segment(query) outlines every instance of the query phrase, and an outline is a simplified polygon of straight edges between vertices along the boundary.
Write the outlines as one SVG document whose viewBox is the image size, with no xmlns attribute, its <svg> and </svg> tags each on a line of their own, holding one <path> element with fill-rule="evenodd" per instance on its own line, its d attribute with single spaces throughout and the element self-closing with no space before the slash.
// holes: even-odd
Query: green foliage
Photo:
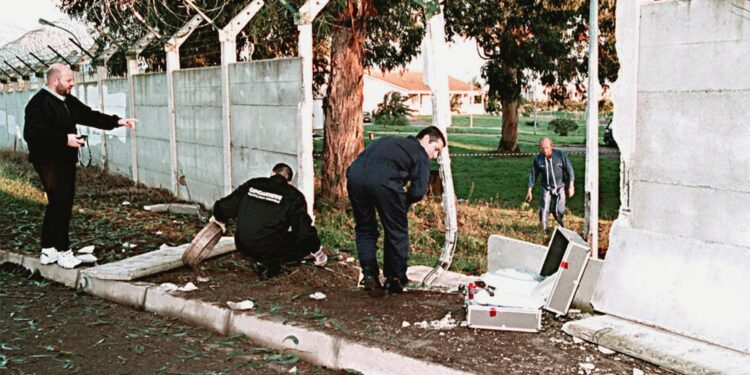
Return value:
<svg viewBox="0 0 750 375">
<path fill-rule="evenodd" d="M 551 121 L 550 121 L 548 126 L 550 130 L 561 136 L 567 136 L 569 132 L 572 132 L 578 129 L 578 125 L 575 121 L 568 119 L 561 118 L 557 118 Z"/>
<path fill-rule="evenodd" d="M 383 102 L 380 103 L 374 113 L 373 117 L 374 123 L 385 125 L 398 125 L 402 126 L 410 124 L 408 117 L 412 110 L 407 107 L 405 103 L 408 99 L 397 92 L 390 92 L 384 95 Z"/>
<path fill-rule="evenodd" d="M 487 95 L 487 99 L 485 102 L 485 112 L 489 114 L 496 115 L 500 114 L 502 109 L 498 93 L 492 93 Z"/>
</svg>

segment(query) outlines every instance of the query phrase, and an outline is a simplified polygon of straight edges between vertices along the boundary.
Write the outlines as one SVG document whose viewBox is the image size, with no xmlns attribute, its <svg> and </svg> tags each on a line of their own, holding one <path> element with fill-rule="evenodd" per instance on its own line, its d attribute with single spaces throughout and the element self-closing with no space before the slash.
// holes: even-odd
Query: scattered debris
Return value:
<svg viewBox="0 0 750 375">
<path fill-rule="evenodd" d="M 155 235 L 161 235 L 164 233 L 161 231 L 157 231 L 156 230 Z"/>
<path fill-rule="evenodd" d="M 170 283 L 162 283 L 156 288 L 160 291 L 164 293 L 170 293 L 175 291 L 179 288 L 176 284 Z"/>
<path fill-rule="evenodd" d="M 125 206 L 129 206 L 132 204 L 128 201 L 123 201 L 121 205 Z"/>
<path fill-rule="evenodd" d="M 229 308 L 233 310 L 247 310 L 252 309 L 254 308 L 254 304 L 252 301 L 248 300 L 243 300 L 245 301 L 237 302 L 227 301 L 226 303 Z"/>
<path fill-rule="evenodd" d="M 574 343 L 577 344 L 583 343 L 585 341 L 577 337 L 573 336 L 572 338 Z"/>
<path fill-rule="evenodd" d="M 166 212 L 176 214 L 186 214 L 199 215 L 199 205 L 183 204 L 157 204 L 155 205 L 148 205 L 143 207 L 145 211 L 158 212 Z"/>
<path fill-rule="evenodd" d="M 86 253 L 82 254 L 76 255 L 76 258 L 80 260 L 83 263 L 87 264 L 96 263 L 98 260 L 98 258 L 92 254 L 88 253 Z"/>
<path fill-rule="evenodd" d="M 95 248 L 94 244 L 80 248 L 77 252 L 77 253 L 82 254 L 91 254 L 94 252 Z"/>
<path fill-rule="evenodd" d="M 633 375 L 644 375 L 644 371 L 641 370 L 637 368 L 633 368 Z"/>
<path fill-rule="evenodd" d="M 440 320 L 436 320 L 428 322 L 427 321 L 417 322 L 416 321 L 413 326 L 424 329 L 443 330 L 447 330 L 455 328 L 457 325 L 456 321 L 452 317 L 450 312 Z"/>
<path fill-rule="evenodd" d="M 615 353 L 614 351 L 608 348 L 604 347 L 600 345 L 598 347 L 598 351 L 606 355 L 610 355 Z"/>
<path fill-rule="evenodd" d="M 133 244 L 128 242 L 124 242 L 122 245 L 124 249 L 132 249 L 138 246 L 136 245 L 138 244 Z"/>
<path fill-rule="evenodd" d="M 297 367 L 295 366 L 293 367 L 287 372 L 292 373 L 297 373 Z"/>
<path fill-rule="evenodd" d="M 207 277 L 198 276 L 196 279 L 197 281 L 202 283 L 203 282 L 207 282 L 211 280 L 209 279 L 211 278 Z"/>
<path fill-rule="evenodd" d="M 401 328 L 406 328 L 412 325 L 407 321 L 403 321 L 401 326 L 403 327 Z"/>
<path fill-rule="evenodd" d="M 588 371 L 592 371 L 597 367 L 592 363 L 588 363 L 579 363 L 579 366 L 584 370 L 588 372 Z"/>
<path fill-rule="evenodd" d="M 355 258 L 353 257 L 346 257 L 345 260 L 346 263 L 353 263 L 355 260 Z"/>
<path fill-rule="evenodd" d="M 185 292 L 189 292 L 191 291 L 198 290 L 198 288 L 194 283 L 190 282 L 188 282 L 185 286 L 178 288 L 178 291 Z"/>
<path fill-rule="evenodd" d="M 320 292 L 316 292 L 314 293 L 309 295 L 309 296 L 311 299 L 320 300 L 326 299 L 327 297 L 324 293 Z"/>
</svg>

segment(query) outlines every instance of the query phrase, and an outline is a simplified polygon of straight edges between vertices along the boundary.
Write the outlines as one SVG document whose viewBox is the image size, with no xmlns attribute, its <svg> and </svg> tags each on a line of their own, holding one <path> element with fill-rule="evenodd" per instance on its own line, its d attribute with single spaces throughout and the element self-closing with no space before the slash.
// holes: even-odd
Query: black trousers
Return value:
<svg viewBox="0 0 750 375">
<path fill-rule="evenodd" d="M 75 190 L 76 168 L 76 163 L 66 162 L 62 163 L 32 163 L 40 178 L 49 203 L 46 208 L 42 225 L 41 248 L 53 247 L 60 251 L 67 251 L 70 247 L 69 231 Z"/>
<path fill-rule="evenodd" d="M 286 233 L 273 238 L 257 241 L 251 244 L 237 244 L 238 251 L 243 255 L 249 258 L 253 261 L 262 263 L 273 270 L 277 270 L 282 265 L 286 263 L 298 262 L 306 256 L 319 250 L 320 246 L 320 241 L 317 235 L 312 235 L 302 238 L 298 238 L 290 233 Z"/>
<path fill-rule="evenodd" d="M 378 228 L 375 213 L 379 216 L 385 233 L 384 240 L 384 246 L 383 273 L 385 277 L 397 277 L 404 284 L 408 282 L 406 274 L 407 269 L 409 245 L 407 207 L 405 193 L 383 185 L 370 186 L 354 182 L 350 179 L 347 185 L 348 194 L 353 210 L 355 221 L 355 240 L 361 267 L 378 273 L 377 252 Z"/>
</svg>

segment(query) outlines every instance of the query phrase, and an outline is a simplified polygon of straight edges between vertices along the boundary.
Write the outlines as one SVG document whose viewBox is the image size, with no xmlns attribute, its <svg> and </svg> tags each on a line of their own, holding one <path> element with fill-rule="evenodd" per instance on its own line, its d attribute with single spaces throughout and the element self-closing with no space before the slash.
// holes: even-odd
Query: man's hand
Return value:
<svg viewBox="0 0 750 375">
<path fill-rule="evenodd" d="M 527 192 L 525 201 L 530 203 L 532 200 L 533 199 L 532 194 L 532 189 L 528 189 Z"/>
<path fill-rule="evenodd" d="M 328 258 L 326 254 L 323 251 L 322 246 L 318 251 L 312 254 L 314 258 L 314 265 L 318 267 L 324 267 L 327 263 Z"/>
<path fill-rule="evenodd" d="M 67 145 L 69 147 L 76 148 L 80 148 L 81 146 L 85 144 L 85 142 L 83 139 L 77 138 L 80 137 L 76 134 L 67 134 L 67 140 L 68 138 Z"/>
<path fill-rule="evenodd" d="M 118 121 L 118 125 L 124 126 L 129 128 L 132 129 L 134 128 L 136 123 L 139 120 L 135 119 L 128 118 L 126 119 L 119 119 Z"/>
<path fill-rule="evenodd" d="M 567 191 L 567 196 L 568 198 L 572 198 L 574 196 L 575 190 L 573 183 L 569 184 Z"/>
</svg>

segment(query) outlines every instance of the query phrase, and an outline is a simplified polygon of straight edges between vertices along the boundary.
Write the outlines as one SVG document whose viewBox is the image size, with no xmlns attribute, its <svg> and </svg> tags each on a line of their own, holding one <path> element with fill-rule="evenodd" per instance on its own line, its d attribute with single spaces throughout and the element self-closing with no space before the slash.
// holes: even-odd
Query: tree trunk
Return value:
<svg viewBox="0 0 750 375">
<path fill-rule="evenodd" d="M 336 28 L 332 36 L 331 49 L 331 72 L 324 109 L 325 117 L 324 126 L 325 130 L 321 178 L 322 194 L 323 199 L 338 201 L 346 198 L 346 169 L 362 150 L 364 146 L 362 108 L 363 103 L 364 39 L 353 34 L 351 28 L 341 27 Z"/>
<path fill-rule="evenodd" d="M 502 134 L 498 149 L 501 152 L 520 152 L 520 149 L 518 145 L 518 129 L 519 115 L 518 117 L 519 101 L 517 98 L 512 100 L 501 100 L 502 110 Z"/>
</svg>

